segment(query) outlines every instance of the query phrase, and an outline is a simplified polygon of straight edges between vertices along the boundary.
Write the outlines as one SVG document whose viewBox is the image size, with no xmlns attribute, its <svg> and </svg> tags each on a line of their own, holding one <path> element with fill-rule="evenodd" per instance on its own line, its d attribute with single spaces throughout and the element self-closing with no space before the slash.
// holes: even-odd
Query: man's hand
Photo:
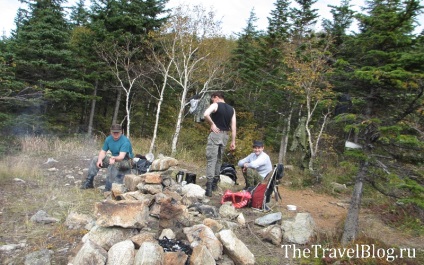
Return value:
<svg viewBox="0 0 424 265">
<path fill-rule="evenodd" d="M 234 151 L 236 149 L 235 140 L 234 142 L 232 141 L 230 145 L 230 151 Z"/>
<path fill-rule="evenodd" d="M 246 172 L 248 168 L 249 163 L 248 165 L 248 163 L 244 163 L 243 165 L 242 172 Z"/>
</svg>

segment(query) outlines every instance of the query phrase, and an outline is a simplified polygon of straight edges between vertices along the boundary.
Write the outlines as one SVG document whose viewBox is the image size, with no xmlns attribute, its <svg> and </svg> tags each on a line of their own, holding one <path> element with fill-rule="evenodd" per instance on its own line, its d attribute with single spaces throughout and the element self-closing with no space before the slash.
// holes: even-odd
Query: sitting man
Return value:
<svg viewBox="0 0 424 265">
<path fill-rule="evenodd" d="M 107 178 L 105 190 L 110 192 L 113 182 L 122 182 L 125 174 L 131 173 L 132 164 L 130 160 L 134 157 L 131 143 L 127 137 L 122 134 L 122 127 L 118 124 L 113 124 L 110 129 L 111 133 L 105 140 L 103 146 L 98 155 L 91 160 L 86 180 L 80 189 L 89 189 L 94 188 L 93 181 L 100 168 L 108 168 Z M 112 153 L 108 155 L 107 150 Z"/>
<path fill-rule="evenodd" d="M 238 162 L 238 166 L 242 167 L 243 177 L 244 175 L 246 185 L 246 189 L 252 186 L 255 186 L 263 181 L 272 170 L 272 164 L 269 156 L 264 151 L 264 147 L 263 142 L 259 141 L 254 141 L 253 146 L 253 152 L 246 157 L 242 159 Z"/>
</svg>

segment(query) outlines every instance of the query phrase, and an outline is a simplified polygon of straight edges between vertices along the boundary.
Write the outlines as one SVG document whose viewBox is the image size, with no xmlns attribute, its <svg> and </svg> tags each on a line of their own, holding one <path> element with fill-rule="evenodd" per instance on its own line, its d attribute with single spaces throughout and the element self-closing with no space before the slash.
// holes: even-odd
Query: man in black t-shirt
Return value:
<svg viewBox="0 0 424 265">
<path fill-rule="evenodd" d="M 212 189 L 215 189 L 217 184 L 217 180 L 219 180 L 220 169 L 222 162 L 222 155 L 225 151 L 226 146 L 229 138 L 228 132 L 231 131 L 231 139 L 230 150 L 234 150 L 236 147 L 235 143 L 236 133 L 236 113 L 233 107 L 225 103 L 223 92 L 214 92 L 211 96 L 211 100 L 212 104 L 208 107 L 204 113 L 204 118 L 211 126 L 206 148 L 207 167 L 206 172 L 207 181 L 206 188 L 206 196 L 212 197 Z"/>
</svg>

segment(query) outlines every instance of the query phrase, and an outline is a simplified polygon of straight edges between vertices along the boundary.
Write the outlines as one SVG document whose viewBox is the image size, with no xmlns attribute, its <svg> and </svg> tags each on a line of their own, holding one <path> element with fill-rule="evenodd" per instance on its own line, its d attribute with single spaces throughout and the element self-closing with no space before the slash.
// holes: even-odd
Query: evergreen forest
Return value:
<svg viewBox="0 0 424 265">
<path fill-rule="evenodd" d="M 367 0 L 360 11 L 353 11 L 350 0 L 342 0 L 339 6 L 331 6 L 331 17 L 323 18 L 320 26 L 317 10 L 312 7 L 318 0 L 276 0 L 265 30 L 258 30 L 255 24 L 257 18 L 253 9 L 244 29 L 231 38 L 222 34 L 221 25 L 214 12 L 202 6 L 183 5 L 170 10 L 165 7 L 167 0 L 91 0 L 89 7 L 81 0 L 71 7 L 65 0 L 20 0 L 28 5 L 16 13 L 16 28 L 9 37 L 3 37 L 0 42 L 0 128 L 2 135 L 0 153 L 9 154 L 20 147 L 13 146 L 15 138 L 27 135 L 72 136 L 90 137 L 107 134 L 111 123 L 121 123 L 130 139 L 150 139 L 150 149 L 145 151 L 176 156 L 184 150 L 199 150 L 199 157 L 203 156 L 209 127 L 201 117 L 213 91 L 224 91 L 226 102 L 235 107 L 237 115 L 237 149 L 233 156 L 239 158 L 249 150 L 254 139 L 264 140 L 267 150 L 275 154 L 275 162 L 290 164 L 302 169 L 307 176 L 302 186 L 328 181 L 329 167 L 353 167 L 352 173 L 332 178 L 341 183 L 351 183 L 356 194 L 362 194 L 362 187 L 370 188 L 396 202 L 397 207 L 411 207 L 422 222 L 424 215 L 424 32 L 416 32 L 418 16 L 424 12 L 421 0 Z M 166 143 L 168 149 L 160 151 L 158 143 Z M 350 30 L 353 24 L 358 26 L 356 31 Z"/>
</svg>

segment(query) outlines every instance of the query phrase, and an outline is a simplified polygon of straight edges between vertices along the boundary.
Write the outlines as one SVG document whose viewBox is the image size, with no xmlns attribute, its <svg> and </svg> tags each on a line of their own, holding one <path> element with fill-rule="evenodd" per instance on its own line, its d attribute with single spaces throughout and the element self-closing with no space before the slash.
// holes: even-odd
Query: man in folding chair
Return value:
<svg viewBox="0 0 424 265">
<path fill-rule="evenodd" d="M 276 200 L 281 199 L 278 189 L 276 186 L 278 180 L 282 178 L 284 168 L 283 164 L 276 164 L 273 171 L 273 169 L 271 161 L 268 155 L 263 151 L 264 149 L 263 143 L 259 141 L 255 141 L 253 144 L 253 152 L 247 157 L 239 161 L 238 165 L 242 168 L 246 183 L 246 188 L 251 194 L 251 200 L 249 206 L 260 210 L 267 211 L 271 210 L 267 204 L 271 200 L 271 196 L 275 191 Z"/>
<path fill-rule="evenodd" d="M 264 145 L 262 141 L 253 141 L 253 152 L 246 157 L 242 159 L 238 162 L 238 166 L 242 168 L 243 175 L 245 179 L 246 186 L 245 189 L 256 185 L 264 181 L 264 180 L 273 169 L 271 161 L 269 156 L 264 151 Z"/>
</svg>

